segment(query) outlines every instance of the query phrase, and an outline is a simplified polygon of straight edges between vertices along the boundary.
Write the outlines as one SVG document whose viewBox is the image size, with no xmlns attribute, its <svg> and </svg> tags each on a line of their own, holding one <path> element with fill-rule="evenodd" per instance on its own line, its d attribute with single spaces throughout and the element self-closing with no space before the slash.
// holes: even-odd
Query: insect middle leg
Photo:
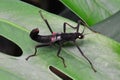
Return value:
<svg viewBox="0 0 120 80">
<path fill-rule="evenodd" d="M 31 57 L 36 56 L 37 50 L 37 48 L 41 47 L 50 46 L 50 44 L 43 44 L 35 46 L 35 50 L 34 54 L 28 56 L 26 59 L 27 60 Z"/>
<path fill-rule="evenodd" d="M 62 48 L 62 45 L 60 43 L 59 48 L 59 49 L 57 53 L 58 59 L 59 57 L 62 61 L 64 65 L 64 67 L 67 67 L 65 63 L 65 61 L 63 57 L 61 55 L 60 57 L 60 52 Z"/>
</svg>

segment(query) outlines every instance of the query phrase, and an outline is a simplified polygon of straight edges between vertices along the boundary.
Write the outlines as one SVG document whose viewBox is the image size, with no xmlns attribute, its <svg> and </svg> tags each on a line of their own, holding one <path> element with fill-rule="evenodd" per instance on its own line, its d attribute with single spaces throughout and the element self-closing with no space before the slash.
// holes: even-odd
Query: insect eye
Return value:
<svg viewBox="0 0 120 80">
<path fill-rule="evenodd" d="M 78 36 L 78 38 L 81 38 L 81 36 Z"/>
<path fill-rule="evenodd" d="M 78 37 L 79 39 L 83 39 L 84 37 L 84 35 L 79 35 Z"/>
</svg>

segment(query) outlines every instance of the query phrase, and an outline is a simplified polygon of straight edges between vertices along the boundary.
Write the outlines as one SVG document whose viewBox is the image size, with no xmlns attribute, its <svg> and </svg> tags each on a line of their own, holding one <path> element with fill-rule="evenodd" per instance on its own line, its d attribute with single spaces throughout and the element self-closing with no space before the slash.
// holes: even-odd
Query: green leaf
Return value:
<svg viewBox="0 0 120 80">
<path fill-rule="evenodd" d="M 41 35 L 45 35 L 50 34 L 50 33 L 46 25 L 39 15 L 38 10 L 39 12 L 39 9 L 35 7 L 20 1 L 13 0 L 7 1 L 9 0 L 1 0 L 0 7 L 0 35 L 1 35 L 12 41 L 18 45 L 23 51 L 23 55 L 20 57 L 15 57 L 7 55 L 0 53 L 1 62 L 0 63 L 0 75 L 1 79 L 7 80 L 9 79 L 6 79 L 6 76 L 11 77 L 9 80 L 15 80 L 16 78 L 22 80 L 61 80 L 49 70 L 49 66 L 53 66 L 72 78 L 74 80 L 120 80 L 120 76 L 119 78 L 120 72 L 120 62 L 119 64 L 120 58 L 119 60 L 120 54 L 120 48 L 119 50 L 120 44 L 98 33 L 94 33 L 90 31 L 87 28 L 84 33 L 89 35 L 85 35 L 85 38 L 80 40 L 76 40 L 79 46 L 87 57 L 90 59 L 94 66 L 97 71 L 96 73 L 91 69 L 90 65 L 80 54 L 80 53 L 74 45 L 75 44 L 68 43 L 64 45 L 61 52 L 61 56 L 63 56 L 65 60 L 67 67 L 68 68 L 64 68 L 62 61 L 56 55 L 58 48 L 53 46 L 51 47 L 38 48 L 37 56 L 33 57 L 28 61 L 25 60 L 25 58 L 34 53 L 34 46 L 38 44 L 40 44 L 30 39 L 29 34 L 30 31 L 34 28 L 39 27 Z M 70 23 L 72 25 L 76 26 L 77 24 L 67 19 L 62 18 L 53 14 L 46 12 L 42 10 L 43 16 L 47 19 L 51 26 L 54 32 L 62 32 L 63 28 L 63 23 L 66 22 Z M 74 31 L 70 28 L 66 29 L 71 32 L 72 31 Z M 81 26 L 80 31 L 81 32 L 83 27 L 84 26 Z"/>
<path fill-rule="evenodd" d="M 93 26 L 92 28 L 95 28 L 93 29 L 101 33 L 102 33 L 102 34 L 112 38 L 112 39 L 116 39 L 115 40 L 120 42 L 120 21 L 119 23 L 120 19 L 120 11 L 114 15 L 99 23 Z M 99 28 L 99 26 L 100 26 L 100 27 Z"/>
<path fill-rule="evenodd" d="M 120 4 L 119 6 L 120 0 L 59 0 L 64 4 L 75 13 L 84 20 L 87 24 L 91 26 L 92 25 L 97 23 L 107 18 L 120 10 Z"/>
</svg>

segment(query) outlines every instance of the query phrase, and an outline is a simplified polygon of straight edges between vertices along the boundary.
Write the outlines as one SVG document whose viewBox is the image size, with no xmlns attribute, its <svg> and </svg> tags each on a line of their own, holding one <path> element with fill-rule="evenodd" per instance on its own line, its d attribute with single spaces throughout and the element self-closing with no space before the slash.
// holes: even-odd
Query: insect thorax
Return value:
<svg viewBox="0 0 120 80">
<path fill-rule="evenodd" d="M 53 33 L 51 38 L 51 42 L 55 42 L 61 40 L 61 35 L 58 33 Z"/>
</svg>

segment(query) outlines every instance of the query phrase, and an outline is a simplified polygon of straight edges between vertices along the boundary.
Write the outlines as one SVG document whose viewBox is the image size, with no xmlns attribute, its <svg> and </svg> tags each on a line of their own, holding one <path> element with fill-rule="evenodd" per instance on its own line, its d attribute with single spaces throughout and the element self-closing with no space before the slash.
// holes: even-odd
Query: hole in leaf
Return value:
<svg viewBox="0 0 120 80">
<path fill-rule="evenodd" d="M 6 54 L 11 55 L 16 57 L 21 56 L 23 52 L 22 51 L 22 50 L 18 45 L 4 37 L 0 35 L 0 52 L 2 52 Z"/>
<path fill-rule="evenodd" d="M 53 66 L 49 66 L 49 69 L 55 74 L 63 80 L 74 80 L 68 76 L 54 67 Z"/>
</svg>

